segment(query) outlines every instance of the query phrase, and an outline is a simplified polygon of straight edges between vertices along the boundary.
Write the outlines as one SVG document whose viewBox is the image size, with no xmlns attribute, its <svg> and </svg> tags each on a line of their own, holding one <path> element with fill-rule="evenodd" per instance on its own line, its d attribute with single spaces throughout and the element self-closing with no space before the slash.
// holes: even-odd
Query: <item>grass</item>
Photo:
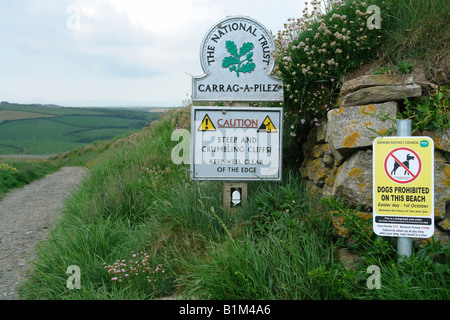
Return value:
<svg viewBox="0 0 450 320">
<path fill-rule="evenodd" d="M 44 159 L 30 159 L 8 158 L 0 158 L 0 199 L 4 197 L 6 193 L 13 189 L 21 187 L 50 173 L 57 171 L 59 167 L 55 162 Z"/>
<path fill-rule="evenodd" d="M 188 117 L 189 109 L 166 114 L 166 118 L 146 129 L 131 143 L 108 149 L 90 168 L 91 175 L 68 202 L 59 223 L 46 241 L 39 245 L 38 258 L 33 266 L 30 278 L 20 288 L 21 299 L 85 299 L 108 300 L 135 299 L 139 300 L 158 299 L 169 296 L 186 299 L 252 300 L 265 299 L 287 300 L 304 299 L 449 299 L 449 248 L 435 244 L 415 248 L 413 256 L 402 265 L 398 265 L 394 246 L 389 239 L 381 241 L 372 235 L 369 240 L 356 247 L 335 236 L 329 212 L 331 207 L 343 206 L 337 201 L 324 201 L 307 194 L 299 170 L 286 168 L 282 183 L 250 182 L 247 206 L 231 212 L 222 206 L 220 182 L 191 182 L 187 165 L 175 165 L 170 158 L 172 148 L 177 144 L 170 140 L 173 130 Z M 342 247 L 350 248 L 364 259 L 356 269 L 346 269 L 336 256 L 336 250 Z M 366 283 L 368 266 L 374 264 L 380 266 L 382 283 L 380 290 L 368 290 Z M 66 272 L 70 265 L 79 265 L 81 272 L 81 290 L 70 290 L 66 287 L 68 276 Z M 132 265 L 145 260 L 145 271 L 130 272 Z M 137 260 L 138 255 L 146 259 Z"/>
<path fill-rule="evenodd" d="M 221 182 L 191 182 L 187 165 L 175 165 L 171 160 L 171 150 L 178 143 L 171 140 L 172 131 L 189 122 L 189 109 L 182 109 L 166 114 L 165 118 L 150 127 L 112 142 L 95 144 L 63 155 L 57 160 L 66 163 L 83 163 L 90 168 L 90 176 L 68 202 L 59 223 L 46 241 L 39 245 L 38 258 L 33 265 L 29 279 L 20 288 L 21 299 L 73 299 L 138 300 L 159 299 L 169 296 L 186 299 L 251 300 L 265 299 L 288 300 L 450 300 L 450 246 L 431 241 L 424 245 L 414 244 L 412 256 L 398 261 L 394 239 L 377 237 L 371 230 L 371 222 L 358 217 L 338 199 L 330 198 L 319 199 L 306 192 L 303 178 L 295 162 L 287 159 L 282 183 L 250 182 L 247 206 L 233 211 L 223 208 L 221 198 Z M 448 27 L 440 28 L 448 19 L 447 2 L 418 0 L 385 1 L 382 7 L 382 30 L 372 32 L 364 28 L 366 3 L 362 1 L 335 1 L 340 7 L 331 8 L 323 17 L 306 17 L 312 25 L 303 24 L 302 20 L 291 21 L 287 32 L 279 35 L 281 73 L 287 87 L 287 136 L 295 136 L 304 120 L 308 131 L 326 111 L 345 74 L 377 56 L 376 47 L 385 49 L 385 59 L 390 60 L 402 72 L 410 72 L 411 63 L 404 59 L 423 57 L 427 43 L 420 40 L 428 36 L 433 24 L 439 26 L 430 55 L 435 59 L 448 44 Z M 77 265 L 81 270 L 81 290 L 67 289 L 67 267 Z M 426 128 L 439 122 L 430 101 L 416 103 L 432 116 L 421 120 Z M 346 238 L 337 236 L 332 224 L 336 216 L 345 218 Z M 369 269 L 372 265 L 379 267 L 380 288 L 371 290 Z M 343 249 L 351 252 L 357 257 L 351 266 L 338 259 Z M 142 266 L 138 272 L 131 268 L 136 262 Z M 323 39 L 327 39 L 327 51 L 323 51 Z M 315 36 L 318 32 L 327 33 L 325 37 Z M 413 105 L 406 105 L 412 113 Z"/>
<path fill-rule="evenodd" d="M 425 0 L 400 0 L 398 1 L 388 1 L 388 9 L 385 20 L 383 24 L 385 40 L 381 47 L 381 58 L 394 64 L 403 63 L 408 60 L 418 61 L 419 60 L 424 60 L 426 65 L 432 69 L 437 68 L 439 62 L 444 56 L 448 54 L 450 35 L 450 29 L 447 23 L 450 17 L 450 5 L 448 1 L 442 0 L 429 1 Z"/>
</svg>

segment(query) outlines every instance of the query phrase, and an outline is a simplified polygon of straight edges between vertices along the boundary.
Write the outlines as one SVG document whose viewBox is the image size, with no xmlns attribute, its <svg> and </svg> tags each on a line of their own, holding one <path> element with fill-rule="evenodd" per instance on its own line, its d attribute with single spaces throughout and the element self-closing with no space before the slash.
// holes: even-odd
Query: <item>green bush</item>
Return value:
<svg viewBox="0 0 450 320">
<path fill-rule="evenodd" d="M 442 86 L 434 91 L 429 97 L 425 97 L 417 101 L 405 99 L 405 110 L 398 115 L 402 118 L 411 119 L 412 121 L 412 134 L 422 134 L 426 130 L 432 131 L 438 129 L 441 133 L 450 126 L 450 111 L 449 104 L 450 88 L 447 86 Z"/>
</svg>

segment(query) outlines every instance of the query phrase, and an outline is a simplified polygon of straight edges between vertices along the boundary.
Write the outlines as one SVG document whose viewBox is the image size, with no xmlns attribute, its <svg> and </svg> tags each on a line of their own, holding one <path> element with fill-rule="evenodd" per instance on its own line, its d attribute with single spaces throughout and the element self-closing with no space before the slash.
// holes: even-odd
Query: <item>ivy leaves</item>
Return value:
<svg viewBox="0 0 450 320">
<path fill-rule="evenodd" d="M 229 40 L 226 43 L 226 48 L 228 52 L 231 56 L 225 57 L 222 62 L 222 68 L 229 68 L 230 72 L 236 72 L 237 77 L 239 77 L 240 73 L 249 73 L 254 71 L 256 65 L 253 61 L 253 52 L 251 52 L 254 48 L 254 44 L 250 42 L 244 43 L 238 51 L 237 47 L 233 41 Z M 245 58 L 242 60 L 243 56 Z"/>
</svg>

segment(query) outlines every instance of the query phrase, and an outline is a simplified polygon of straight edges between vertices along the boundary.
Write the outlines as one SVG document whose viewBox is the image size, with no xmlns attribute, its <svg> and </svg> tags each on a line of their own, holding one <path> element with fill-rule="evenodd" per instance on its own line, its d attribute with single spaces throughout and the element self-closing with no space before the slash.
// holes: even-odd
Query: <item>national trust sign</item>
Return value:
<svg viewBox="0 0 450 320">
<path fill-rule="evenodd" d="M 270 74 L 274 68 L 275 62 L 272 53 L 275 49 L 275 44 L 271 35 L 265 27 L 258 22 L 248 17 L 234 16 L 222 20 L 209 30 L 202 42 L 200 53 L 201 64 L 205 75 L 193 78 L 193 101 L 278 101 L 283 102 L 283 87 L 281 79 Z"/>
</svg>

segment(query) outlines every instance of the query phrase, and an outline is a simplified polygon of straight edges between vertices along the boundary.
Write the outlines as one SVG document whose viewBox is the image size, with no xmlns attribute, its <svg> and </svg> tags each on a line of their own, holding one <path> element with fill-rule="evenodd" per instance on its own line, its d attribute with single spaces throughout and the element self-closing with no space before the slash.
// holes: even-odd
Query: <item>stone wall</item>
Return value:
<svg viewBox="0 0 450 320">
<path fill-rule="evenodd" d="M 302 171 L 307 180 L 307 187 L 311 192 L 325 196 L 338 196 L 344 198 L 346 203 L 354 208 L 360 207 L 362 215 L 371 218 L 372 206 L 372 144 L 378 133 L 390 135 L 396 135 L 396 118 L 399 102 L 404 100 L 404 96 L 411 98 L 420 97 L 422 93 L 421 86 L 415 83 L 412 76 L 400 76 L 374 75 L 360 77 L 346 82 L 342 85 L 340 100 L 338 107 L 328 112 L 327 121 L 311 132 L 306 143 L 303 148 L 305 159 L 302 165 Z M 448 243 L 450 236 L 450 165 L 446 160 L 445 154 L 450 152 L 450 129 L 447 128 L 442 135 L 439 131 L 426 132 L 422 135 L 430 136 L 434 140 L 435 152 L 435 237 L 443 243 Z"/>
</svg>

